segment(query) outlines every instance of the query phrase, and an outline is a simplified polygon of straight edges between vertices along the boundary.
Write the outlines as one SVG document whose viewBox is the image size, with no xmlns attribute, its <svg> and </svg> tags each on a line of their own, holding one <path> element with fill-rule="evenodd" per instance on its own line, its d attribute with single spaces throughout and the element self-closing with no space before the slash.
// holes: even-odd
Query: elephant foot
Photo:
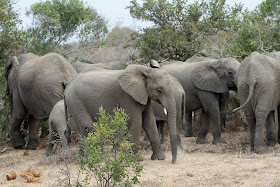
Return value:
<svg viewBox="0 0 280 187">
<path fill-rule="evenodd" d="M 268 147 L 264 146 L 255 146 L 253 150 L 254 150 L 255 153 L 260 154 L 267 152 L 268 152 Z"/>
<path fill-rule="evenodd" d="M 227 142 L 223 139 L 220 137 L 218 138 L 214 138 L 214 141 L 213 139 L 212 144 L 223 143 L 223 144 L 227 144 Z"/>
<path fill-rule="evenodd" d="M 13 138 L 12 140 L 12 144 L 15 149 L 24 149 L 24 147 L 26 143 L 24 139 L 20 136 L 19 138 Z"/>
<path fill-rule="evenodd" d="M 185 137 L 193 137 L 194 136 L 193 132 L 187 132 L 186 130 L 185 135 Z"/>
<path fill-rule="evenodd" d="M 29 141 L 26 147 L 24 148 L 27 150 L 36 150 L 37 148 L 38 146 L 39 148 L 40 143 L 38 139 L 29 139 Z"/>
<path fill-rule="evenodd" d="M 273 147 L 276 145 L 276 141 L 270 140 L 272 141 L 267 141 L 266 144 L 266 146 Z"/>
<path fill-rule="evenodd" d="M 196 139 L 196 143 L 199 144 L 204 144 L 208 143 L 208 139 L 207 141 L 206 137 L 199 137 Z"/>
<path fill-rule="evenodd" d="M 53 150 L 49 150 L 47 149 L 46 153 L 46 157 L 48 157 L 54 155 L 54 154 Z"/>
<path fill-rule="evenodd" d="M 26 129 L 22 129 L 20 132 L 22 138 L 25 138 L 28 134 L 28 133 Z"/>
<path fill-rule="evenodd" d="M 164 160 L 165 158 L 164 154 L 161 152 L 159 153 L 153 153 L 151 157 L 151 160 Z"/>
<path fill-rule="evenodd" d="M 42 138 L 42 139 L 48 136 L 49 134 L 50 133 L 46 130 L 41 133 L 40 138 Z"/>
</svg>

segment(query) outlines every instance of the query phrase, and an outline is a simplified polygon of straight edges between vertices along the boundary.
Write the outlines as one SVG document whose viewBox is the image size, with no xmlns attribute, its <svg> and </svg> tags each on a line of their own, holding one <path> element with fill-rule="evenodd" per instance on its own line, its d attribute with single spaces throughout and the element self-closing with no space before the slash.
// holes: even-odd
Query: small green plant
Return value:
<svg viewBox="0 0 280 187">
<path fill-rule="evenodd" d="M 132 151 L 133 143 L 128 141 L 129 134 L 127 132 L 127 122 L 129 118 L 122 108 L 113 109 L 114 115 L 112 116 L 106 113 L 102 106 L 99 109 L 99 117 L 96 123 L 93 123 L 93 128 L 86 138 L 83 139 L 83 143 L 82 150 L 79 150 L 78 162 L 81 169 L 86 175 L 85 179 L 82 181 L 87 185 L 91 184 L 89 182 L 92 177 L 95 178 L 98 186 L 130 186 L 139 183 L 140 172 L 144 169 L 140 163 L 142 156 L 140 151 L 136 152 Z"/>
</svg>

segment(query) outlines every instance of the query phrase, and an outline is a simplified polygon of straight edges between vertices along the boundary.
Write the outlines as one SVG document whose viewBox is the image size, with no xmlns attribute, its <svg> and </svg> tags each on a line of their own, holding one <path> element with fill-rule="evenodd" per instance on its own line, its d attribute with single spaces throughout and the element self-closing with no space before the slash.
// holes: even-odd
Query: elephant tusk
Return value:
<svg viewBox="0 0 280 187">
<path fill-rule="evenodd" d="M 164 112 L 166 116 L 168 114 L 166 108 L 164 108 Z"/>
</svg>

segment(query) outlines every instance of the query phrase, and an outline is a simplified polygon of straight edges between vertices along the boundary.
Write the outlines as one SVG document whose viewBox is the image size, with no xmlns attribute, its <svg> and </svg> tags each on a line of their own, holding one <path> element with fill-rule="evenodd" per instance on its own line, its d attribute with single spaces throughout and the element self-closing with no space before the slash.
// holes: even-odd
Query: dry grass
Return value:
<svg viewBox="0 0 280 187">
<path fill-rule="evenodd" d="M 279 186 L 280 182 L 278 168 L 280 168 L 280 150 L 278 145 L 273 148 L 268 152 L 263 154 L 255 154 L 250 151 L 249 142 L 249 133 L 245 130 L 241 132 L 223 132 L 222 137 L 229 143 L 220 145 L 206 144 L 199 145 L 195 143 L 195 137 L 188 138 L 181 135 L 183 148 L 178 150 L 178 158 L 176 164 L 171 164 L 171 154 L 169 141 L 162 145 L 166 158 L 163 162 L 158 160 L 152 161 L 150 158 L 152 153 L 150 149 L 143 149 L 142 152 L 144 159 L 142 162 L 145 170 L 141 174 L 140 182 L 137 186 L 164 186 L 168 187 L 195 186 Z M 24 155 L 24 150 L 16 150 L 12 149 L 0 154 L 0 186 L 30 186 L 66 186 L 70 183 L 73 184 L 83 179 L 84 175 L 80 173 L 77 165 L 75 147 L 73 144 L 68 152 L 62 152 L 52 157 L 45 159 L 45 148 L 37 150 L 30 150 L 30 155 Z M 39 171 L 43 179 L 42 183 L 28 183 L 19 176 L 14 180 L 6 181 L 6 175 L 11 172 L 16 172 L 18 176 L 29 168 L 35 169 Z M 207 136 L 210 143 L 213 138 L 210 133 Z M 0 150 L 4 147 L 9 145 L 1 145 Z"/>
</svg>

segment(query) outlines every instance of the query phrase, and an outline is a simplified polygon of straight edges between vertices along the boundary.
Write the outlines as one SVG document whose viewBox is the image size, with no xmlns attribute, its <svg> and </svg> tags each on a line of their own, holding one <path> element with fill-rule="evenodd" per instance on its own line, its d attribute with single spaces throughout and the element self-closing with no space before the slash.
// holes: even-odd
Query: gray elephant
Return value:
<svg viewBox="0 0 280 187">
<path fill-rule="evenodd" d="M 176 118 L 176 105 L 174 95 L 174 89 L 171 76 L 164 70 L 158 69 L 154 69 L 140 65 L 129 65 L 125 70 L 115 70 L 93 69 L 81 72 L 69 83 L 65 91 L 65 101 L 71 115 L 74 119 L 76 123 L 78 133 L 83 137 L 87 135 L 87 129 L 92 124 L 94 119 L 96 119 L 99 107 L 102 105 L 105 110 L 111 113 L 113 109 L 118 106 L 124 109 L 125 111 L 130 117 L 128 124 L 128 132 L 131 134 L 130 139 L 135 145 L 134 150 L 139 149 L 141 132 L 142 126 L 148 137 L 151 143 L 153 153 L 151 159 L 164 159 L 163 151 L 161 151 L 159 138 L 156 126 L 156 123 L 151 104 L 151 100 L 158 102 L 167 110 L 168 116 L 169 132 L 172 154 L 172 163 L 176 163 L 177 153 Z"/>
<path fill-rule="evenodd" d="M 243 108 L 248 124 L 250 132 L 250 143 L 251 147 L 254 152 L 261 153 L 265 151 L 266 149 L 264 142 L 264 137 L 265 129 L 266 127 L 266 146 L 274 146 L 276 143 L 276 132 L 275 125 L 274 112 L 276 109 L 279 113 L 280 99 L 280 62 L 271 57 L 267 55 L 260 54 L 257 52 L 253 52 L 249 57 L 245 58 L 240 67 L 236 75 L 236 80 L 238 88 L 238 92 L 240 99 L 241 106 L 233 110 L 233 112 Z M 279 124 L 279 117 L 278 122 Z"/>
<path fill-rule="evenodd" d="M 176 110 L 177 118 L 176 116 L 177 134 L 177 145 L 180 147 L 182 147 L 179 133 L 179 129 L 183 127 L 184 126 L 183 121 L 184 123 L 185 109 L 185 94 L 184 90 L 178 80 L 172 76 L 171 75 L 174 88 L 174 93 L 176 105 Z M 154 101 L 152 101 L 152 107 L 156 121 L 160 136 L 161 140 L 161 143 L 163 143 L 164 139 L 163 131 L 164 129 L 164 122 L 167 122 L 168 120 L 168 115 L 169 114 L 165 113 L 163 106 L 158 103 Z"/>
<path fill-rule="evenodd" d="M 71 132 L 76 131 L 76 126 L 75 122 L 72 118 L 66 117 L 65 110 L 64 100 L 62 98 L 62 100 L 56 103 L 51 112 L 49 116 L 48 123 L 49 128 L 50 132 L 48 138 L 48 145 L 46 151 L 46 156 L 49 156 L 53 154 L 53 147 L 56 141 L 60 140 L 61 142 L 62 148 L 63 148 L 67 149 L 70 142 L 70 138 Z M 68 121 L 65 120 L 68 119 Z"/>
<path fill-rule="evenodd" d="M 222 59 L 208 59 L 204 61 L 194 63 L 176 62 L 172 62 L 161 67 L 172 75 L 180 82 L 183 87 L 185 91 L 186 97 L 186 112 L 190 112 L 202 108 L 202 124 L 198 135 L 196 141 L 198 143 L 207 143 L 206 135 L 209 129 L 209 125 L 211 125 L 213 139 L 212 143 L 227 143 L 221 137 L 220 111 L 219 106 L 219 96 L 226 93 L 230 90 L 236 90 L 236 86 L 234 82 L 234 79 L 236 72 L 240 65 L 238 61 L 233 58 L 224 58 Z"/>
<path fill-rule="evenodd" d="M 93 64 L 93 63 L 87 60 L 83 59 L 75 58 L 71 63 L 72 65 L 78 73 L 84 70 L 87 70 L 91 68 L 99 68 L 111 70 L 117 70 L 125 68 L 126 65 L 124 63 L 118 62 L 105 62 Z"/>
<path fill-rule="evenodd" d="M 12 145 L 16 148 L 21 148 L 25 145 L 25 141 L 20 134 L 20 127 L 27 114 L 29 115 L 29 141 L 25 149 L 36 149 L 39 145 L 38 133 L 40 120 L 48 119 L 50 113 L 54 105 L 63 98 L 64 84 L 70 80 L 76 75 L 76 71 L 64 57 L 54 53 L 50 53 L 40 57 L 35 57 L 29 61 L 27 56 L 35 56 L 31 54 L 22 55 L 20 58 L 24 59 L 21 64 L 15 56 L 7 60 L 5 70 L 5 77 L 7 81 L 9 91 L 12 95 L 12 106 L 13 104 L 10 132 L 12 140 Z"/>
<path fill-rule="evenodd" d="M 235 91 L 230 90 L 230 91 L 226 93 L 221 95 L 219 98 L 219 107 L 221 112 L 220 113 L 220 120 L 221 126 L 225 128 L 226 126 L 226 114 L 225 110 L 226 110 L 229 108 L 227 107 L 234 108 L 238 107 L 237 95 Z M 188 118 L 187 116 L 187 122 L 184 124 L 186 125 L 185 129 L 187 129 L 185 134 L 187 137 L 191 137 L 193 135 L 188 133 L 192 132 L 191 128 L 192 129 L 193 128 L 193 133 L 196 137 L 198 135 L 201 124 L 202 118 L 202 108 L 193 111 L 193 115 L 191 112 L 190 115 L 192 115 Z M 192 126 L 193 123 L 193 127 Z"/>
<path fill-rule="evenodd" d="M 176 78 L 171 75 L 170 75 L 172 79 L 174 90 L 176 106 L 177 115 L 176 119 L 177 129 L 177 145 L 182 148 L 179 132 L 179 128 L 185 127 L 184 123 L 185 113 L 185 92 L 182 86 Z M 166 121 L 167 123 L 168 118 L 167 114 L 164 111 L 164 109 L 159 103 L 152 101 L 152 106 L 156 121 L 160 137 L 160 140 L 162 144 L 164 141 L 164 125 Z M 154 60 L 151 60 L 149 64 L 152 68 L 160 68 L 160 66 L 158 62 Z"/>
</svg>

